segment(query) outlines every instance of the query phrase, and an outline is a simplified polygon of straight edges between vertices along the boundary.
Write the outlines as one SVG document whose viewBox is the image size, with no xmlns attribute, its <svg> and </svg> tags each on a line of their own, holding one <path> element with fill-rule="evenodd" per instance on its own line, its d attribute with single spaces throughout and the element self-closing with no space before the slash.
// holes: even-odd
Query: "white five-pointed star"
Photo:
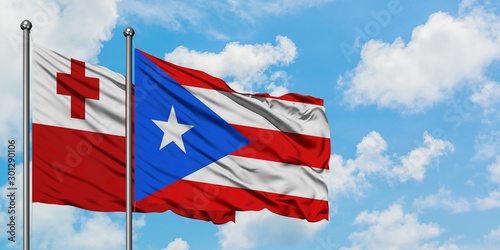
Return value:
<svg viewBox="0 0 500 250">
<path fill-rule="evenodd" d="M 174 142 L 185 154 L 186 152 L 182 138 L 182 135 L 193 127 L 192 125 L 179 124 L 175 112 L 173 105 L 167 122 L 163 121 L 156 120 L 152 120 L 164 133 L 159 150 L 160 150 L 171 142 Z"/>
</svg>

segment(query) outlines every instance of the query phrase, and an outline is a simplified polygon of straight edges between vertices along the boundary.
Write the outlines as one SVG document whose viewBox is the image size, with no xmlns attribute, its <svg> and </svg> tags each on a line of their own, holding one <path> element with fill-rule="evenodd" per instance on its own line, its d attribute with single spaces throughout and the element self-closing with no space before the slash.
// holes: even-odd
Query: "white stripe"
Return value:
<svg viewBox="0 0 500 250">
<path fill-rule="evenodd" d="M 219 91 L 195 87 L 183 86 L 227 122 L 231 124 L 268 129 L 315 136 L 326 138 L 330 137 L 329 127 L 323 106 L 316 105 L 261 97 L 249 96 L 237 93 L 231 93 L 223 91 Z"/>
<path fill-rule="evenodd" d="M 86 99 L 86 115 L 85 120 L 71 118 L 70 103 L 70 97 L 65 95 L 60 95 L 56 93 L 57 73 L 71 73 L 70 60 L 62 55 L 37 45 L 33 43 L 33 57 L 34 59 L 32 93 L 33 122 L 41 124 L 116 135 L 121 136 L 125 136 L 125 93 L 124 88 L 125 78 L 121 75 L 111 71 L 103 67 L 86 63 L 85 75 L 89 77 L 99 78 L 100 86 L 100 99 L 96 100 Z"/>
<path fill-rule="evenodd" d="M 327 200 L 327 178 L 330 170 L 319 169 L 255 159 L 233 156 L 227 156 L 191 174 L 183 179 L 188 180 L 232 187 L 242 188 L 301 197 L 322 200 Z"/>
</svg>

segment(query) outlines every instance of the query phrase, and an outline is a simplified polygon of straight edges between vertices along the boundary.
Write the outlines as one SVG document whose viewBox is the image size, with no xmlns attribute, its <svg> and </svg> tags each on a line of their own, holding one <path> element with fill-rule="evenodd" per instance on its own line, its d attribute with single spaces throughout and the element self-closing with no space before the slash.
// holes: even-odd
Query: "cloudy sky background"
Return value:
<svg viewBox="0 0 500 250">
<path fill-rule="evenodd" d="M 135 28 L 134 46 L 175 63 L 200 69 L 222 78 L 238 91 L 280 93 L 295 92 L 323 98 L 330 125 L 332 148 L 330 164 L 331 176 L 329 181 L 330 221 L 315 223 L 277 216 L 266 211 L 238 213 L 237 222 L 220 226 L 176 216 L 169 212 L 161 214 L 134 215 L 134 249 L 186 250 L 201 249 L 243 250 L 253 249 L 494 249 L 500 245 L 500 123 L 500 3 L 486 0 L 415 1 L 409 0 L 268 0 L 168 1 L 104 0 L 6 0 L 0 2 L 0 59 L 0 107 L 0 160 L 6 164 L 8 139 L 16 140 L 18 161 L 22 161 L 22 32 L 18 26 L 25 17 L 33 22 L 32 41 L 71 57 L 100 64 L 124 75 L 125 69 L 125 40 L 122 33 L 126 26 Z M 125 242 L 124 214 L 87 212 L 73 207 L 33 204 L 32 246 L 37 249 L 123 249 Z M 21 249 L 22 220 L 18 216 L 17 243 L 7 242 L 7 170 L 0 171 L 0 249 Z M 16 183 L 21 188 L 22 172 L 19 164 Z M 18 189 L 18 213 L 22 212 L 21 193 Z"/>
</svg>

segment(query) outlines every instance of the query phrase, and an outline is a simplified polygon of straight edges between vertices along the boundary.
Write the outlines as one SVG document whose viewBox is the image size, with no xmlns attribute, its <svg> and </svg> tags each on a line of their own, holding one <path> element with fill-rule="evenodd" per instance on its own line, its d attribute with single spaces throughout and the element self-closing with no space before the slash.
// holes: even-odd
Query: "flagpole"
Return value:
<svg viewBox="0 0 500 250">
<path fill-rule="evenodd" d="M 132 39 L 134 35 L 134 31 L 131 27 L 127 27 L 123 32 L 126 39 L 126 172 L 126 240 L 126 250 L 132 250 L 132 180 L 132 151 L 131 153 L 132 145 L 132 132 L 131 134 L 132 126 L 132 75 Z"/>
<path fill-rule="evenodd" d="M 29 80 L 30 72 L 30 31 L 32 27 L 32 23 L 28 20 L 23 20 L 20 26 L 23 31 L 23 205 L 23 250 L 30 250 L 30 207 L 31 203 L 30 194 L 30 164 L 29 160 L 30 152 L 30 142 L 29 138 L 30 134 L 29 128 L 30 116 L 30 78 Z"/>
</svg>

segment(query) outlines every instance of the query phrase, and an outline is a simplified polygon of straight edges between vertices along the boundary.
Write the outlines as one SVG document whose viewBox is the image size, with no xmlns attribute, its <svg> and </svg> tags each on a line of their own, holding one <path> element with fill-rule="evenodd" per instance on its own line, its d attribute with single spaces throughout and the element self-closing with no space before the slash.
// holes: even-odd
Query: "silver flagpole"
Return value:
<svg viewBox="0 0 500 250">
<path fill-rule="evenodd" d="M 132 151 L 131 153 L 132 145 L 132 99 L 132 39 L 134 35 L 134 31 L 131 27 L 127 27 L 124 31 L 124 35 L 126 38 L 126 250 L 132 250 L 132 180 Z"/>
<path fill-rule="evenodd" d="M 31 206 L 30 191 L 31 187 L 30 182 L 30 163 L 29 159 L 30 153 L 30 138 L 29 140 L 30 133 L 29 129 L 30 117 L 30 48 L 30 31 L 32 27 L 32 23 L 28 20 L 23 20 L 20 26 L 23 31 L 23 204 L 24 202 L 23 209 L 23 250 L 30 250 L 30 204 Z"/>
</svg>

